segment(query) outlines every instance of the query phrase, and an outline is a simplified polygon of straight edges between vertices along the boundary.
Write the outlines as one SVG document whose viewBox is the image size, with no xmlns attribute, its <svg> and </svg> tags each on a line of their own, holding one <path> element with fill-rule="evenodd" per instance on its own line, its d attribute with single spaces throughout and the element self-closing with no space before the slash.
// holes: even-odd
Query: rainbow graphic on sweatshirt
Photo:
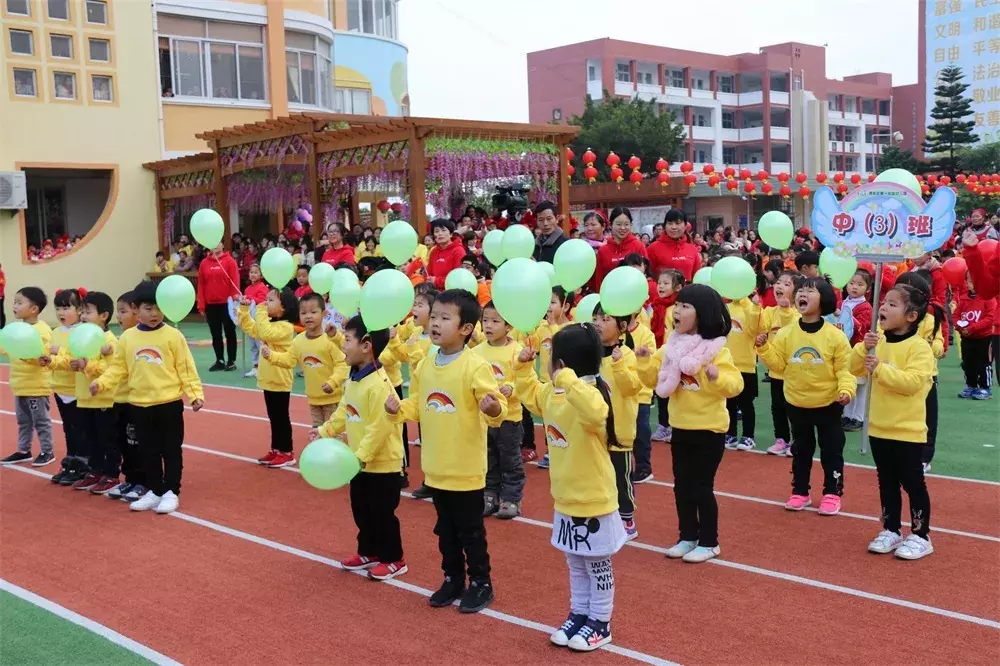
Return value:
<svg viewBox="0 0 1000 666">
<path fill-rule="evenodd" d="M 162 365 L 164 361 L 161 352 L 156 348 L 143 347 L 136 351 L 134 357 L 136 361 L 142 360 L 148 364 L 153 364 Z"/>
<path fill-rule="evenodd" d="M 682 373 L 680 379 L 680 387 L 682 390 L 693 391 L 700 391 L 700 385 L 695 377 L 693 376 Z"/>
<path fill-rule="evenodd" d="M 732 331 L 736 333 L 743 333 L 743 327 L 741 323 L 738 319 L 731 319 L 732 327 Z"/>
<path fill-rule="evenodd" d="M 319 368 L 323 367 L 323 363 L 318 357 L 311 355 L 307 355 L 302 359 L 302 363 L 303 367 L 308 368 Z"/>
<path fill-rule="evenodd" d="M 361 422 L 361 418 L 356 408 L 352 404 L 347 404 L 345 407 L 346 422 L 351 423 L 357 423 Z"/>
<path fill-rule="evenodd" d="M 802 347 L 795 351 L 789 361 L 791 363 L 796 363 L 803 364 L 807 363 L 814 364 L 821 364 L 825 363 L 817 349 L 810 347 Z"/>
<path fill-rule="evenodd" d="M 568 444 L 565 437 L 561 431 L 557 426 L 548 423 L 545 427 L 545 432 L 546 442 L 548 447 L 567 448 Z"/>
<path fill-rule="evenodd" d="M 427 396 L 425 407 L 425 411 L 433 411 L 441 413 L 453 413 L 457 411 L 453 400 L 446 392 L 440 391 L 431 391 Z"/>
<path fill-rule="evenodd" d="M 506 378 L 504 373 L 501 367 L 495 363 L 491 363 L 491 369 L 495 379 L 499 382 L 500 381 L 504 381 Z"/>
</svg>

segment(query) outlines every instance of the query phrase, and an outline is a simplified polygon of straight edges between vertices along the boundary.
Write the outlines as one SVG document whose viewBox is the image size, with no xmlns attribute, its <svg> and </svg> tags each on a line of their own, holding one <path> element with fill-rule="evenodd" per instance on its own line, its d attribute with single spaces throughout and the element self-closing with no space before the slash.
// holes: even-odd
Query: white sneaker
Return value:
<svg viewBox="0 0 1000 666">
<path fill-rule="evenodd" d="M 869 543 L 868 548 L 869 552 L 880 554 L 887 554 L 897 549 L 904 541 L 903 537 L 895 532 L 888 530 L 883 530 Z"/>
<path fill-rule="evenodd" d="M 922 538 L 915 534 L 910 534 L 902 544 L 898 546 L 895 552 L 895 557 L 906 560 L 917 560 L 933 553 L 933 547 L 929 539 Z"/>
<path fill-rule="evenodd" d="M 738 442 L 736 448 L 741 451 L 747 451 L 754 450 L 756 446 L 753 438 L 743 436 Z"/>
<path fill-rule="evenodd" d="M 179 498 L 171 491 L 167 491 L 162 497 L 155 510 L 159 514 L 167 514 L 179 509 Z"/>
<path fill-rule="evenodd" d="M 667 431 L 667 427 L 662 425 L 658 425 L 651 437 L 651 440 L 656 441 L 667 441 L 668 434 Z"/>
<path fill-rule="evenodd" d="M 152 491 L 147 491 L 145 495 L 130 504 L 130 509 L 133 511 L 146 511 L 157 508 L 160 502 L 161 498 Z"/>
<path fill-rule="evenodd" d="M 421 446 L 421 442 L 420 438 L 417 438 L 410 442 L 411 447 L 412 446 L 419 447 Z"/>
<path fill-rule="evenodd" d="M 250 378 L 257 377 L 258 375 L 258 370 L 257 368 L 253 368 L 247 372 L 242 376 L 245 378 Z"/>
<path fill-rule="evenodd" d="M 707 561 L 719 555 L 721 551 L 719 546 L 713 547 L 708 547 L 698 546 L 682 557 L 682 561 L 690 563 L 699 563 Z"/>
<path fill-rule="evenodd" d="M 697 548 L 697 541 L 679 541 L 676 545 L 667 550 L 665 554 L 667 558 L 676 559 L 680 559 Z"/>
</svg>

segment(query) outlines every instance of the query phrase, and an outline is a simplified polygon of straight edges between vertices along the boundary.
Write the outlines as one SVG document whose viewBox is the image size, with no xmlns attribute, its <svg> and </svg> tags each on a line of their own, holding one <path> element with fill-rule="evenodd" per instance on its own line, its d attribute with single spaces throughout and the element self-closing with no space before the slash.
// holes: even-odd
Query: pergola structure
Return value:
<svg viewBox="0 0 1000 666">
<path fill-rule="evenodd" d="M 378 192 L 401 197 L 410 210 L 403 213 L 422 236 L 427 229 L 426 208 L 429 199 L 442 214 L 473 189 L 481 193 L 498 185 L 530 185 L 534 199 L 552 198 L 569 225 L 569 176 L 565 150 L 578 131 L 576 127 L 424 118 L 394 118 L 336 114 L 298 113 L 291 116 L 196 134 L 209 144 L 209 152 L 143 164 L 156 175 L 159 244 L 166 245 L 173 236 L 174 215 L 213 206 L 227 220 L 232 202 L 239 210 L 275 213 L 309 203 L 313 212 L 312 234 L 317 239 L 327 223 L 337 220 L 344 210 L 350 210 L 350 220 L 357 222 L 359 193 Z"/>
</svg>

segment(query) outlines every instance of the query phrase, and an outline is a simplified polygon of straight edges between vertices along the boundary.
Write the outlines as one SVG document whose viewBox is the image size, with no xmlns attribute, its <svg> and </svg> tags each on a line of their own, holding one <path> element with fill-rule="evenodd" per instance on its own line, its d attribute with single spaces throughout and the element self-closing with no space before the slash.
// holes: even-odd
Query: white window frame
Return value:
<svg viewBox="0 0 1000 666">
<path fill-rule="evenodd" d="M 193 37 L 161 35 L 162 38 L 168 39 L 171 64 L 170 78 L 174 99 L 193 101 L 200 100 L 209 100 L 226 103 L 269 103 L 267 50 L 264 42 L 256 43 L 204 37 Z M 212 94 L 213 84 L 211 70 L 211 44 L 235 45 L 237 97 L 216 97 Z M 200 83 L 204 95 L 184 95 L 179 92 L 177 72 L 176 42 L 195 42 L 199 44 Z M 259 49 L 261 54 L 264 96 L 261 100 L 242 96 L 242 84 L 240 68 L 240 47 Z"/>
<path fill-rule="evenodd" d="M 96 103 L 109 104 L 114 103 L 116 92 L 114 88 L 114 77 L 106 74 L 91 74 L 91 99 Z M 95 83 L 97 79 L 106 79 L 109 84 L 110 99 L 98 99 L 96 92 Z"/>
<path fill-rule="evenodd" d="M 84 22 L 90 25 L 108 25 L 109 21 L 109 8 L 107 0 L 86 0 L 83 7 L 84 15 Z M 91 4 L 100 5 L 104 7 L 104 22 L 93 22 L 89 20 L 89 9 Z"/>
<path fill-rule="evenodd" d="M 29 30 L 12 29 L 9 30 L 8 39 L 10 50 L 12 54 L 20 56 L 34 56 L 35 54 L 34 33 Z M 29 52 L 18 51 L 14 49 L 14 45 L 12 39 L 15 33 L 28 35 L 30 48 Z"/>
<path fill-rule="evenodd" d="M 54 99 L 63 100 L 77 100 L 79 91 L 78 90 L 77 76 L 75 72 L 68 72 L 56 70 L 52 72 L 53 78 L 53 95 Z M 58 92 L 59 88 L 55 78 L 58 75 L 70 76 L 73 83 L 72 91 L 73 95 L 69 97 L 60 96 Z"/>
<path fill-rule="evenodd" d="M 42 0 L 45 4 L 45 14 L 47 18 L 54 20 L 65 21 L 69 21 L 71 17 L 70 0 L 61 0 L 66 8 L 66 18 L 52 16 L 49 10 L 50 6 L 49 3 L 53 0 Z"/>
<path fill-rule="evenodd" d="M 71 35 L 53 33 L 49 35 L 49 49 L 50 55 L 53 59 L 64 60 L 71 60 L 75 58 L 74 49 L 74 41 Z M 56 55 L 54 47 L 53 47 L 55 39 L 65 39 L 69 44 L 69 56 Z"/>
<path fill-rule="evenodd" d="M 587 81 L 597 81 L 596 69 L 596 65 L 587 65 Z"/>
<path fill-rule="evenodd" d="M 327 110 L 335 109 L 333 78 L 333 62 L 330 56 L 333 47 L 316 35 L 308 35 L 314 38 L 314 48 L 310 50 L 286 46 L 286 59 L 285 66 L 286 78 L 288 74 L 288 67 L 289 57 L 294 53 L 298 61 L 297 71 L 299 76 L 298 87 L 301 96 L 303 71 L 301 67 L 301 54 L 311 55 L 316 59 L 313 71 L 316 99 L 314 103 L 298 102 L 292 102 L 290 98 L 288 103 L 298 106 L 321 108 Z M 327 98 L 325 107 L 322 103 L 321 76 L 322 70 L 320 60 L 325 61 L 328 77 L 326 91 Z M 319 49 L 321 44 L 331 47 L 325 53 Z M 291 91 L 289 91 L 289 98 L 291 97 Z"/>
<path fill-rule="evenodd" d="M 364 89 L 339 87 L 335 89 L 334 97 L 336 98 L 335 108 L 338 113 L 351 114 L 359 114 L 354 108 L 353 93 L 359 93 L 363 94 L 367 97 L 368 113 L 359 115 L 371 115 L 372 93 L 370 90 Z"/>
<path fill-rule="evenodd" d="M 36 99 L 39 97 L 38 82 L 38 77 L 37 70 L 30 68 L 22 68 L 14 67 L 12 75 L 14 76 L 13 84 L 14 88 L 14 93 L 16 97 Z M 17 88 L 18 85 L 16 77 L 18 72 L 30 72 L 32 79 L 32 85 L 34 94 L 30 95 L 25 95 L 19 92 Z"/>
<path fill-rule="evenodd" d="M 12 10 L 10 4 L 11 0 L 4 0 L 7 13 L 11 15 L 20 16 L 24 16 L 31 17 L 31 4 L 30 0 L 23 0 L 25 7 L 25 13 L 14 11 Z"/>
<path fill-rule="evenodd" d="M 735 92 L 735 77 L 732 75 L 719 75 L 717 78 L 717 84 L 718 92 L 722 92 L 724 93 L 731 94 Z M 723 90 L 722 88 L 723 80 L 728 84 L 729 90 Z"/>
<path fill-rule="evenodd" d="M 667 87 L 676 88 L 685 88 L 683 70 L 678 70 L 672 69 L 669 70 L 668 83 Z"/>
<path fill-rule="evenodd" d="M 351 32 L 374 35 L 398 41 L 398 21 L 397 0 L 347 0 L 348 8 L 352 7 L 356 10 L 357 20 L 357 26 L 352 29 L 349 24 L 346 29 Z M 364 16 L 366 7 L 371 15 L 371 30 L 365 30 Z M 383 19 L 381 29 L 379 30 L 378 18 L 379 14 L 375 7 L 381 7 Z"/>
<path fill-rule="evenodd" d="M 87 55 L 90 61 L 109 63 L 111 62 L 111 44 L 110 39 L 93 37 L 88 37 L 87 42 Z M 103 43 L 107 49 L 107 57 L 104 59 L 93 58 L 92 44 L 96 42 Z"/>
<path fill-rule="evenodd" d="M 632 83 L 631 74 L 631 65 L 628 63 L 616 63 L 615 74 L 615 80 L 619 82 L 628 83 Z"/>
</svg>

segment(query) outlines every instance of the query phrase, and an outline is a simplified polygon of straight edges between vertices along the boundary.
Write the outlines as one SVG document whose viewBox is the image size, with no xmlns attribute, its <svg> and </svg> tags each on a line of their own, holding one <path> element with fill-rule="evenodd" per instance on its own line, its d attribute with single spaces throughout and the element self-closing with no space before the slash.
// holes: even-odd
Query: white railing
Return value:
<svg viewBox="0 0 1000 666">
<path fill-rule="evenodd" d="M 771 166 L 771 170 L 770 172 L 772 176 L 776 175 L 783 172 L 787 173 L 791 173 L 790 163 L 786 162 L 776 162 L 772 161 Z"/>
<path fill-rule="evenodd" d="M 721 137 L 723 141 L 730 141 L 735 142 L 740 141 L 740 130 L 736 129 L 732 129 L 722 128 L 721 131 Z"/>
<path fill-rule="evenodd" d="M 647 95 L 657 96 L 661 94 L 661 87 L 656 84 L 649 84 L 641 83 L 637 85 L 638 92 L 642 95 L 649 94 Z"/>
<path fill-rule="evenodd" d="M 755 92 L 739 93 L 739 105 L 743 106 L 758 105 L 763 104 L 763 91 L 753 91 Z"/>
<path fill-rule="evenodd" d="M 714 127 L 693 126 L 693 139 L 697 140 L 714 141 L 716 136 L 716 131 Z"/>
<path fill-rule="evenodd" d="M 872 125 L 878 125 L 878 117 L 874 114 L 862 114 L 861 119 L 865 124 Z"/>
<path fill-rule="evenodd" d="M 711 90 L 699 89 L 691 89 L 691 97 L 705 99 L 714 99 L 714 96 Z"/>
<path fill-rule="evenodd" d="M 634 92 L 633 83 L 615 80 L 614 93 L 617 95 L 622 95 L 631 97 L 635 91 Z"/>
<path fill-rule="evenodd" d="M 717 100 L 723 105 L 728 106 L 738 106 L 740 102 L 740 96 L 736 93 L 732 93 L 718 92 L 716 96 Z"/>
<path fill-rule="evenodd" d="M 789 104 L 789 92 L 773 91 L 769 91 L 769 96 L 770 102 L 774 104 L 787 105 Z"/>
<path fill-rule="evenodd" d="M 840 152 L 843 150 L 841 142 L 837 141 L 830 141 L 829 152 Z"/>
<path fill-rule="evenodd" d="M 777 127 L 772 125 L 770 128 L 770 138 L 776 140 L 789 140 L 790 134 L 790 129 L 787 127 Z"/>
<path fill-rule="evenodd" d="M 843 119 L 844 115 L 842 111 L 832 109 L 828 109 L 828 118 L 832 120 L 836 120 Z"/>
<path fill-rule="evenodd" d="M 602 83 L 600 79 L 592 81 L 588 81 L 587 86 L 587 93 L 594 101 L 601 101 L 603 93 L 602 88 Z"/>
<path fill-rule="evenodd" d="M 753 128 L 745 128 L 740 130 L 740 141 L 762 141 L 764 137 L 764 131 L 763 127 L 755 127 Z"/>
</svg>

